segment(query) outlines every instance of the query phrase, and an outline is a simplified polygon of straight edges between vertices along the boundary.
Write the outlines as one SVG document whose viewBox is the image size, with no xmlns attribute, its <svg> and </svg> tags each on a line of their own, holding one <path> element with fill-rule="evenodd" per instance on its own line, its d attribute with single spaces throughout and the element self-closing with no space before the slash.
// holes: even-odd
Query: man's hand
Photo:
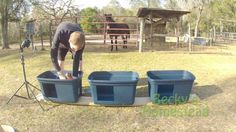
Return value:
<svg viewBox="0 0 236 132">
<path fill-rule="evenodd" d="M 66 78 L 65 74 L 63 70 L 62 70 L 58 72 L 57 72 L 59 79 L 65 80 Z"/>
<path fill-rule="evenodd" d="M 73 76 L 73 79 L 75 79 L 79 77 L 80 78 L 82 78 L 83 74 L 83 71 L 78 71 L 78 75 L 77 76 Z"/>
</svg>

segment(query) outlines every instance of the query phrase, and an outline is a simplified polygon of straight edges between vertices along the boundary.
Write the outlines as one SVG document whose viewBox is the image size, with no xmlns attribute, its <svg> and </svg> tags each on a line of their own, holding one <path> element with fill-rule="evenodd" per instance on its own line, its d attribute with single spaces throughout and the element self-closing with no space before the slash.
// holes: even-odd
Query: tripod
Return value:
<svg viewBox="0 0 236 132">
<path fill-rule="evenodd" d="M 24 80 L 23 84 L 21 85 L 11 97 L 8 101 L 7 104 L 9 104 L 9 103 L 13 98 L 14 96 L 19 97 L 25 99 L 35 99 L 43 111 L 44 111 L 44 109 L 41 104 L 37 99 L 32 89 L 31 88 L 31 87 L 41 92 L 41 90 L 37 88 L 37 87 L 33 85 L 29 82 L 27 80 L 26 76 L 25 67 L 24 58 L 23 49 L 25 46 L 23 45 L 24 43 L 23 41 L 22 47 L 21 45 L 20 48 L 20 52 L 21 58 L 20 58 L 23 70 L 23 74 Z M 23 89 L 23 86 L 25 86 L 27 93 L 27 97 L 25 97 L 17 95 L 17 94 L 22 87 Z M 29 91 L 30 92 L 31 92 L 34 98 L 30 97 Z M 26 46 L 27 48 L 28 46 L 28 45 Z M 30 44 L 30 41 L 29 42 Z"/>
</svg>

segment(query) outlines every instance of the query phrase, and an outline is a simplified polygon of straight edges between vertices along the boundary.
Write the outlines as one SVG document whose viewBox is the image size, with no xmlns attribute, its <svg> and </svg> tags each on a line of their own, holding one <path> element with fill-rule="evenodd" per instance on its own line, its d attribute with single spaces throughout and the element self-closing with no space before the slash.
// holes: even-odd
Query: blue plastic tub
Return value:
<svg viewBox="0 0 236 132">
<path fill-rule="evenodd" d="M 134 103 L 135 97 L 136 88 L 138 80 L 138 75 L 136 72 L 126 71 L 99 71 L 91 73 L 88 77 L 92 93 L 93 100 L 95 104 L 112 105 L 130 105 Z"/>
<path fill-rule="evenodd" d="M 75 78 L 77 79 L 67 80 L 60 80 L 57 75 L 56 71 L 46 71 L 38 76 L 37 78 L 40 84 L 41 90 L 45 100 L 49 100 L 54 102 L 67 103 L 72 103 L 77 102 L 77 101 L 79 97 L 79 92 L 81 88 L 82 90 L 81 83 L 81 77 Z"/>
<path fill-rule="evenodd" d="M 187 71 L 181 70 L 168 70 L 164 71 L 148 71 L 147 74 L 148 78 L 149 94 L 152 102 L 155 103 L 173 103 L 184 102 L 188 101 L 192 88 L 195 78 L 195 76 L 191 73 Z"/>
</svg>

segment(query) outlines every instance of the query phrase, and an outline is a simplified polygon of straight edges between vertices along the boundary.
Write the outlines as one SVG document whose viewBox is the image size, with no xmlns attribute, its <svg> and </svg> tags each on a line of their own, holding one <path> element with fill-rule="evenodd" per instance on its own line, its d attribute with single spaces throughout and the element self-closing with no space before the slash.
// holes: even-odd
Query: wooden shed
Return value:
<svg viewBox="0 0 236 132">
<path fill-rule="evenodd" d="M 179 25 L 180 17 L 188 13 L 191 13 L 188 11 L 183 11 L 171 10 L 156 8 L 141 8 L 138 10 L 137 17 L 141 18 L 140 19 L 140 26 L 139 45 L 139 52 L 143 51 L 142 50 L 142 47 L 144 36 L 147 41 L 149 39 L 152 46 L 153 40 L 153 38 L 156 37 L 162 38 L 167 36 L 165 28 L 166 24 L 166 23 L 171 21 L 176 20 L 176 32 L 175 37 L 177 37 L 177 44 L 175 45 L 178 45 L 179 41 Z M 158 40 L 162 41 L 164 40 L 160 39 Z M 150 31 L 147 31 L 148 30 Z"/>
</svg>

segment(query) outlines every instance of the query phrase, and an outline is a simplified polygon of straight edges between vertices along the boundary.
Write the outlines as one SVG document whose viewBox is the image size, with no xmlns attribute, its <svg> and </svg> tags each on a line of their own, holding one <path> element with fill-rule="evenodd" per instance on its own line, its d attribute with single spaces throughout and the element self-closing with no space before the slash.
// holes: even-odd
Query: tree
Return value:
<svg viewBox="0 0 236 132">
<path fill-rule="evenodd" d="M 26 13 L 28 8 L 27 7 L 28 5 L 26 1 L 24 0 L 1 0 L 0 5 L 0 15 L 1 27 L 2 41 L 1 39 L 2 45 L 2 49 L 6 49 L 10 48 L 8 42 L 8 22 L 11 21 L 16 21 L 18 20 L 23 16 L 21 15 Z"/>
<path fill-rule="evenodd" d="M 190 22 L 191 20 L 195 21 L 194 36 L 195 37 L 199 36 L 198 35 L 199 25 L 201 21 L 202 16 L 204 12 L 204 11 L 208 5 L 209 5 L 212 0 L 190 0 L 192 1 L 188 0 L 168 0 L 166 3 L 165 7 L 168 7 L 172 9 L 181 10 L 190 10 L 191 12 L 189 19 Z"/>
<path fill-rule="evenodd" d="M 81 25 L 85 32 L 90 33 L 97 33 L 102 27 L 101 25 L 92 23 L 90 22 L 98 22 L 103 21 L 99 19 L 103 19 L 98 17 L 99 12 L 97 8 L 92 8 L 88 7 L 90 8 L 86 8 L 82 10 L 81 10 L 80 14 L 81 16 L 85 16 L 80 22 Z"/>
<path fill-rule="evenodd" d="M 220 24 L 220 20 L 222 20 L 222 23 L 225 25 L 224 30 L 227 31 L 232 31 L 233 27 L 232 23 L 227 22 L 223 23 L 224 20 L 235 20 L 236 18 L 236 1 L 234 0 L 212 0 L 204 1 L 199 0 L 195 1 L 179 0 L 167 0 L 165 6 L 167 8 L 178 10 L 190 10 L 191 14 L 186 17 L 185 17 L 187 21 L 191 23 L 195 23 L 195 37 L 196 37 L 199 31 L 199 30 L 207 32 L 214 26 L 216 27 L 216 30 L 220 30 L 221 25 Z"/>
<path fill-rule="evenodd" d="M 160 6 L 160 1 L 158 0 L 148 0 L 148 7 L 153 8 L 159 8 Z"/>
<path fill-rule="evenodd" d="M 174 0 L 167 0 L 164 6 L 164 7 L 168 9 L 172 9 L 177 10 L 175 9 L 180 9 L 179 4 L 178 6 L 178 1 Z"/>
<path fill-rule="evenodd" d="M 136 8 L 139 7 L 137 8 L 143 7 L 156 8 L 160 7 L 160 0 L 130 0 L 130 2 L 131 6 Z"/>
<path fill-rule="evenodd" d="M 198 35 L 198 30 L 201 19 L 204 9 L 205 11 L 205 7 L 207 7 L 212 0 L 196 0 L 192 1 L 186 0 L 180 0 L 178 1 L 182 3 L 179 3 L 185 8 L 181 8 L 184 9 L 193 10 L 191 11 L 197 15 L 195 15 L 196 17 L 195 22 L 194 37 L 197 37 Z"/>
<path fill-rule="evenodd" d="M 106 4 L 105 8 L 104 6 L 102 10 L 104 13 L 111 14 L 116 16 L 119 15 L 117 16 L 122 15 L 124 14 L 124 10 L 125 10 L 121 5 L 119 2 L 120 1 L 115 0 L 111 0 L 108 4 L 107 6 Z"/>
<path fill-rule="evenodd" d="M 236 20 L 236 1 L 234 0 L 225 0 L 221 1 L 219 0 L 215 0 L 211 2 L 209 9 L 211 10 L 211 14 L 209 18 L 213 21 L 213 25 L 217 27 L 218 29 L 216 30 L 220 30 L 220 27 L 223 25 L 220 25 L 220 21 L 222 21 L 222 24 L 226 25 L 224 27 L 225 32 L 226 31 L 236 31 L 234 23 L 230 23 L 229 21 L 223 24 L 224 20 Z"/>
<path fill-rule="evenodd" d="M 157 8 L 161 7 L 160 4 L 160 0 L 129 0 L 131 7 L 131 8 L 133 12 L 133 14 L 135 14 L 136 15 L 139 8 L 147 7 L 150 8 Z"/>
<path fill-rule="evenodd" d="M 42 12 L 51 19 L 55 19 L 59 20 L 59 23 L 63 21 L 63 19 L 68 15 L 72 15 L 70 14 L 74 11 L 78 9 L 77 8 L 74 4 L 73 6 L 73 0 L 42 0 L 31 0 L 31 2 L 36 9 L 41 10 L 41 12 Z"/>
</svg>

